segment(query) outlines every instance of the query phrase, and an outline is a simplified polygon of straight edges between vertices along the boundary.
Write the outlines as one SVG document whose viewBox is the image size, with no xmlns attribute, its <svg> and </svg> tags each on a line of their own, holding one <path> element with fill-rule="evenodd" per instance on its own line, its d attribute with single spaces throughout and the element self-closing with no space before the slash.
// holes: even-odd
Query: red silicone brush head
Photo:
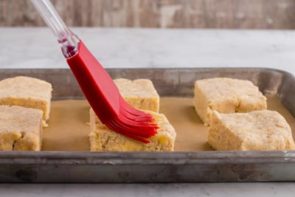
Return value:
<svg viewBox="0 0 295 197">
<path fill-rule="evenodd" d="M 73 56 L 66 59 L 83 92 L 94 111 L 101 121 L 108 127 L 114 131 L 126 136 L 145 143 L 149 143 L 149 138 L 157 133 L 157 125 L 154 121 L 153 117 L 149 114 L 134 108 L 127 103 L 120 94 L 112 79 L 102 66 L 81 41 L 80 40 L 78 47 L 78 52 Z"/>
</svg>

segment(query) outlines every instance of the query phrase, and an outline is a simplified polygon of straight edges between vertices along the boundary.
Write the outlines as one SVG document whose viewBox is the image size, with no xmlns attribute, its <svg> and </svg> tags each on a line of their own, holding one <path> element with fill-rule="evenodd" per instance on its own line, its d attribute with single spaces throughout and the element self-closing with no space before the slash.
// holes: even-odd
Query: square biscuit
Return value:
<svg viewBox="0 0 295 197">
<path fill-rule="evenodd" d="M 211 121 L 209 129 L 208 142 L 214 149 L 219 150 L 290 150 L 295 148 L 294 141 L 292 135 L 291 129 L 287 122 L 282 115 L 275 111 L 265 110 L 258 111 L 254 111 L 246 113 L 236 113 L 228 114 L 220 113 L 216 111 L 213 112 Z"/>
<path fill-rule="evenodd" d="M 139 109 L 152 111 L 157 112 L 159 112 L 160 99 L 158 94 L 151 80 L 145 79 L 130 80 L 120 78 L 122 79 L 115 79 L 114 81 L 125 100 L 132 106 Z"/>
<path fill-rule="evenodd" d="M 174 146 L 176 135 L 176 133 L 173 127 L 164 115 L 150 111 L 149 112 L 154 118 L 159 127 L 156 135 L 155 135 L 150 138 L 150 143 L 146 144 L 132 139 L 111 130 L 99 121 L 98 123 L 96 120 L 96 116 L 93 110 L 91 108 L 90 113 L 90 133 L 89 137 L 90 141 L 90 151 L 174 151 Z"/>
<path fill-rule="evenodd" d="M 194 87 L 194 103 L 195 109 L 198 114 L 202 120 L 207 126 L 210 121 L 210 118 L 213 110 L 223 113 L 248 112 L 256 110 L 262 110 L 267 108 L 266 98 L 252 82 L 247 80 L 243 80 L 227 78 L 212 78 L 210 79 L 196 80 Z"/>
<path fill-rule="evenodd" d="M 145 79 L 140 79 L 132 80 L 120 78 L 119 79 L 115 79 L 114 82 L 119 90 L 121 94 L 127 103 L 134 107 L 138 109 L 151 111 L 158 112 L 159 112 L 160 100 L 160 98 L 151 80 Z M 97 118 L 96 117 L 96 122 L 100 122 L 101 121 Z"/>
<path fill-rule="evenodd" d="M 2 105 L 0 108 L 0 151 L 9 151 L 13 150 L 18 151 L 40 151 L 41 149 L 42 120 L 42 111 L 38 109 L 34 109 L 17 106 L 6 106 Z"/>
<path fill-rule="evenodd" d="M 8 78 L 0 81 L 0 105 L 7 105 L 11 106 L 15 105 L 20 106 L 31 108 L 39 109 L 43 112 L 43 116 L 44 124 L 49 119 L 50 113 L 51 98 L 52 86 L 51 84 L 45 81 L 36 78 L 21 76 L 17 76 L 19 77 Z"/>
</svg>

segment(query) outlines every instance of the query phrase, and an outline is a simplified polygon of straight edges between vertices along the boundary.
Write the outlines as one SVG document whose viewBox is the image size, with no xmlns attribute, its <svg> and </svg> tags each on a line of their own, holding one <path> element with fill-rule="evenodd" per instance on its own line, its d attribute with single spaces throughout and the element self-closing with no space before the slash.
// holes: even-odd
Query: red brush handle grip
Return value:
<svg viewBox="0 0 295 197">
<path fill-rule="evenodd" d="M 94 56 L 90 52 L 81 41 L 78 44 L 78 49 L 76 54 L 68 58 L 67 61 L 83 92 L 97 116 L 100 118 L 101 122 L 113 130 L 131 138 L 147 143 L 149 138 L 157 132 L 157 126 L 153 122 L 153 117 L 149 114 L 137 110 L 133 108 L 127 103 L 125 101 L 120 94 L 118 89 L 110 76 Z"/>
<path fill-rule="evenodd" d="M 118 94 L 114 94 L 114 91 L 118 91 L 117 87 L 114 84 L 112 79 L 95 57 L 91 53 L 86 47 L 81 40 L 78 45 L 78 52 L 73 56 L 67 59 L 67 63 L 68 63 L 80 86 L 84 94 L 92 107 L 96 113 L 102 114 L 98 117 L 112 117 L 118 113 L 118 111 L 103 110 L 106 108 L 101 108 L 100 105 L 108 106 L 106 109 L 119 109 L 119 104 L 118 100 L 119 100 Z M 102 73 L 99 77 L 97 73 Z M 110 106 L 108 105 L 116 105 L 114 106 Z M 101 109 L 99 110 L 95 110 L 96 109 Z M 104 92 L 101 91 L 104 90 Z"/>
</svg>

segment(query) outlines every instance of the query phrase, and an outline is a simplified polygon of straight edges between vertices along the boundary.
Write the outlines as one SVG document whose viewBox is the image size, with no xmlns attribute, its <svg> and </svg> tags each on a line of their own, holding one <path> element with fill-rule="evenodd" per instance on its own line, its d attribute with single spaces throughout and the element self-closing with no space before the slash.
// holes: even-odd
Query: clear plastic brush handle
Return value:
<svg viewBox="0 0 295 197">
<path fill-rule="evenodd" d="M 77 36 L 73 34 L 65 24 L 50 1 L 51 0 L 31 0 L 31 1 L 34 5 L 41 16 L 48 26 L 52 31 L 57 38 L 58 42 L 61 44 L 61 48 L 63 53 L 66 58 L 68 58 L 76 54 L 78 50 L 78 44 L 79 40 Z"/>
</svg>

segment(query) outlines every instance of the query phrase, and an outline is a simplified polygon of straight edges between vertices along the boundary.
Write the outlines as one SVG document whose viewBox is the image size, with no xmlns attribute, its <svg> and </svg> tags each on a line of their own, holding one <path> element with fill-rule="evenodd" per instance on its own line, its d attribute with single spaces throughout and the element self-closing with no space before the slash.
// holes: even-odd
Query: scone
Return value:
<svg viewBox="0 0 295 197">
<path fill-rule="evenodd" d="M 149 111 L 154 118 L 159 127 L 156 135 L 150 138 L 150 143 L 146 144 L 132 139 L 124 136 L 111 130 L 99 121 L 98 122 L 96 116 L 92 108 L 90 111 L 90 129 L 91 131 L 89 136 L 90 142 L 90 150 L 93 151 L 174 151 L 174 144 L 176 136 L 176 132 L 165 116 L 161 114 Z"/>
<path fill-rule="evenodd" d="M 26 107 L 39 109 L 43 111 L 43 119 L 45 123 L 48 120 L 50 115 L 50 103 L 51 99 L 52 85 L 45 81 L 34 78 L 22 76 L 17 76 L 19 77 L 8 78 L 0 81 L 0 105 L 7 105 L 11 106 L 14 105 Z"/>
<path fill-rule="evenodd" d="M 158 112 L 159 112 L 160 98 L 151 80 L 147 79 L 142 79 L 132 80 L 120 78 L 121 79 L 115 79 L 114 82 L 118 88 L 122 96 L 123 96 L 127 103 L 134 107 L 138 109 L 151 111 Z M 98 117 L 96 121 L 99 121 Z"/>
<path fill-rule="evenodd" d="M 287 150 L 294 149 L 295 147 L 290 127 L 282 115 L 277 112 L 268 110 L 261 110 L 247 113 L 237 113 L 227 114 L 219 113 L 215 111 L 212 113 L 212 117 L 210 125 L 208 138 L 208 142 L 214 149 L 219 150 Z"/>
<path fill-rule="evenodd" d="M 198 114 L 205 124 L 208 124 L 213 110 L 223 113 L 246 112 L 257 110 L 262 110 L 267 108 L 266 98 L 252 82 L 247 80 L 243 80 L 227 78 L 210 78 L 212 79 L 196 80 L 194 88 L 194 103 L 195 109 Z"/>
<path fill-rule="evenodd" d="M 126 79 L 116 79 L 114 81 L 118 88 L 120 92 L 127 102 L 128 103 L 134 107 L 139 109 L 152 111 L 157 112 L 159 112 L 159 100 L 160 102 L 159 96 L 151 80 L 145 79 L 130 80 Z"/>
<path fill-rule="evenodd" d="M 38 109 L 34 109 L 17 106 L 6 106 L 2 105 L 0 108 L 0 151 L 8 151 L 12 150 L 21 151 L 39 151 L 41 148 L 42 119 L 42 111 Z"/>
</svg>

